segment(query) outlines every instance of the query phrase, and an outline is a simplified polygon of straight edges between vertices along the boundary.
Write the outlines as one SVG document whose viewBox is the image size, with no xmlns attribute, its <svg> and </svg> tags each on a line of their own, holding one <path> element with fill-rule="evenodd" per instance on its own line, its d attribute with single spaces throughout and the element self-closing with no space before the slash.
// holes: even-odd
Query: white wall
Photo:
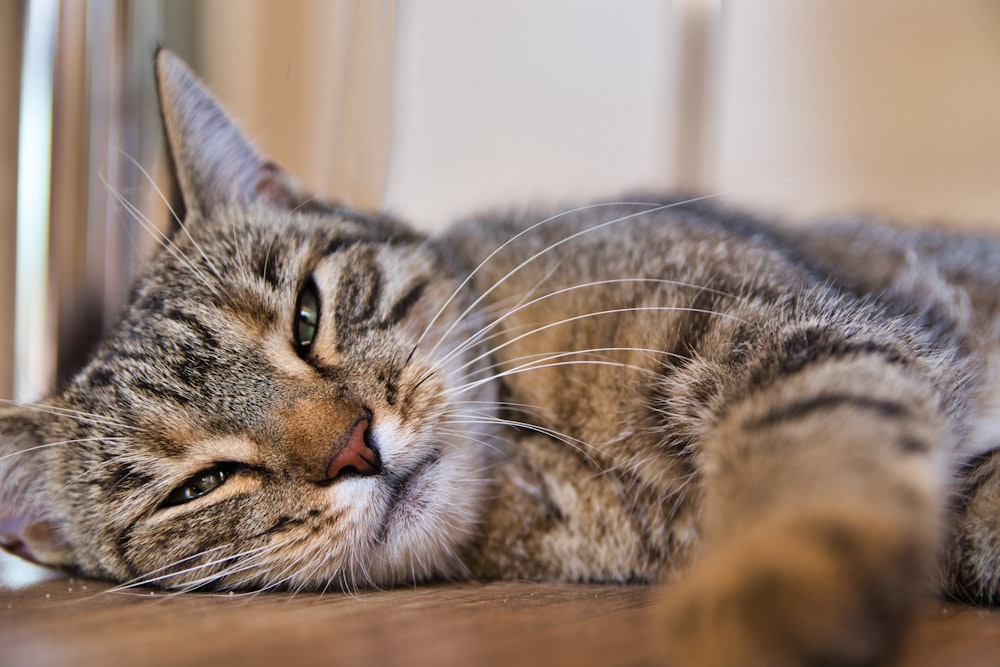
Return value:
<svg viewBox="0 0 1000 667">
<path fill-rule="evenodd" d="M 531 201 L 610 197 L 632 188 L 694 186 L 705 192 L 738 191 L 729 199 L 793 215 L 862 211 L 920 220 L 940 219 L 965 228 L 1000 220 L 1000 3 L 995 0 L 607 0 L 401 0 L 395 53 L 393 128 L 386 196 L 387 206 L 428 227 L 477 208 Z"/>
<path fill-rule="evenodd" d="M 484 207 L 529 201 L 611 196 L 621 190 L 660 183 L 667 159 L 663 110 L 667 96 L 667 4 L 658 0 L 506 0 L 502 2 L 458 0 L 413 0 L 400 3 L 395 59 L 393 140 L 390 155 L 386 205 L 425 226 L 441 224 L 458 214 Z"/>
<path fill-rule="evenodd" d="M 427 228 L 477 209 L 536 201 L 594 200 L 641 188 L 694 187 L 705 192 L 739 191 L 732 198 L 769 209 L 805 215 L 834 211 L 874 211 L 914 220 L 942 219 L 960 227 L 982 227 L 1000 221 L 1000 4 L 995 0 L 339 0 L 214 0 L 210 3 L 163 1 L 163 10 L 188 7 L 179 21 L 194 45 L 195 65 L 260 146 L 315 190 L 364 206 L 384 205 Z M 163 206 L 132 188 L 145 178 L 123 178 L 130 167 L 120 148 L 156 173 L 157 161 L 125 141 L 104 141 L 85 130 L 58 127 L 57 138 L 94 144 L 56 156 L 55 165 L 71 173 L 77 186 L 58 185 L 53 236 L 87 269 L 80 274 L 57 247 L 52 252 L 61 339 L 80 338 L 81 315 L 99 308 L 83 297 L 98 292 L 110 318 L 126 288 L 123 271 L 132 257 L 130 241 L 120 234 L 130 220 L 114 205 L 87 219 L 88 201 L 109 201 L 99 179 L 106 175 L 139 206 Z M 87 7 L 153 16 L 155 4 L 64 3 L 63 31 L 79 49 L 61 48 L 69 90 L 62 89 L 56 117 L 84 126 L 92 114 L 111 112 L 107 124 L 140 116 L 152 127 L 156 116 L 134 99 L 106 98 L 107 62 L 84 54 L 109 50 L 100 35 L 113 34 L 138 57 L 126 56 L 151 92 L 148 58 L 153 40 L 133 23 L 96 12 L 83 22 Z M 0 281 L 0 350 L 11 347 L 12 273 Z M 84 249 L 106 247 L 89 232 L 97 224 L 118 234 L 117 252 L 83 257 Z M 0 222 L 0 254 L 13 248 L 13 215 Z M 0 396 L 11 394 L 11 356 L 0 360 Z M 15 101 L 19 70 L 3 68 L 5 99 Z M 0 119 L 9 142 L 17 123 L 9 103 Z M 3 176 L 3 207 L 12 208 L 12 176 Z M 107 279 L 92 283 L 91 267 Z M 19 20 L 2 23 L 16 32 Z"/>
<path fill-rule="evenodd" d="M 1000 226 L 1000 2 L 989 0 L 743 0 L 728 3 L 721 31 L 720 101 L 716 127 L 714 189 L 747 188 L 738 199 L 804 215 L 847 210 L 871 211 L 919 221 L 941 220 L 960 227 Z"/>
</svg>

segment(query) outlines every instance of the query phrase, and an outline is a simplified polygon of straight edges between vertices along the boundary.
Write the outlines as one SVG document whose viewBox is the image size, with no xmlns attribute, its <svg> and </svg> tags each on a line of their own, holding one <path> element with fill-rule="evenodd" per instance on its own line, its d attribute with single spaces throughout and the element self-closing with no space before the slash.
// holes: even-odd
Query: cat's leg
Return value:
<svg viewBox="0 0 1000 667">
<path fill-rule="evenodd" d="M 954 502 L 952 528 L 947 546 L 943 570 L 945 578 L 944 587 L 948 594 L 963 601 L 994 605 L 1000 604 L 1000 447 L 977 457 L 966 464 L 962 471 L 963 483 Z"/>
<path fill-rule="evenodd" d="M 873 355 L 818 363 L 768 385 L 733 405 L 703 442 L 703 551 L 678 584 L 666 586 L 660 627 L 670 665 L 774 667 L 789 665 L 862 665 L 875 663 L 888 652 L 929 580 L 940 532 L 943 498 L 940 458 L 951 437 L 934 393 L 901 364 L 891 364 Z"/>
</svg>

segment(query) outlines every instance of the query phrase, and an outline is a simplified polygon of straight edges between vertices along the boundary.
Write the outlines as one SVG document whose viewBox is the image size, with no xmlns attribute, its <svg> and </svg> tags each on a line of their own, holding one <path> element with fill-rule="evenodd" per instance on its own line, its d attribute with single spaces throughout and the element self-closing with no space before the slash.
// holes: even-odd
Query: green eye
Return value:
<svg viewBox="0 0 1000 667">
<path fill-rule="evenodd" d="M 222 485 L 228 477 L 231 471 L 218 467 L 202 471 L 189 479 L 171 493 L 163 504 L 164 507 L 183 504 L 201 497 L 207 494 Z"/>
<path fill-rule="evenodd" d="M 313 281 L 309 279 L 298 296 L 294 326 L 295 341 L 301 354 L 308 353 L 315 338 L 318 329 L 320 313 L 317 291 Z"/>
</svg>

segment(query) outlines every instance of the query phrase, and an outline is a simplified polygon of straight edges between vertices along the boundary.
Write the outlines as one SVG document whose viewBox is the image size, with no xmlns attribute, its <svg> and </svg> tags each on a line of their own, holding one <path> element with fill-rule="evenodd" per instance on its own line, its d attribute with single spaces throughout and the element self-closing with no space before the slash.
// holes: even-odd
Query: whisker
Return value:
<svg viewBox="0 0 1000 667">
<path fill-rule="evenodd" d="M 497 400 L 481 400 L 459 399 L 448 402 L 453 406 L 472 405 L 483 405 L 489 407 L 495 407 L 502 408 L 517 412 L 537 415 L 543 410 L 540 406 L 523 403 Z M 449 411 L 444 414 L 449 414 Z"/>
<path fill-rule="evenodd" d="M 160 189 L 153 178 L 139 162 L 130 155 L 123 151 L 118 152 L 131 162 L 146 178 L 149 183 L 168 209 L 173 219 L 178 225 L 179 229 L 182 231 L 192 244 L 218 280 L 222 281 L 222 275 L 210 258 L 192 236 L 184 223 L 172 207 L 169 201 Z"/>
<path fill-rule="evenodd" d="M 290 214 L 298 212 L 302 208 L 310 204 L 310 203 L 318 201 L 318 198 L 314 196 L 309 196 L 300 202 L 293 208 L 289 212 Z"/>
<path fill-rule="evenodd" d="M 593 204 L 564 211 L 532 225 L 513 236 L 495 249 L 475 267 L 439 310 L 418 340 L 418 344 L 431 326 L 450 303 L 480 269 L 502 250 L 521 237 L 552 221 L 573 213 L 606 206 L 622 206 L 633 205 L 649 207 L 633 214 L 620 216 L 611 220 L 586 228 L 555 241 L 527 258 L 496 281 L 465 309 L 439 339 L 429 354 L 431 356 L 444 339 L 449 336 L 455 325 L 466 317 L 491 293 L 513 275 L 532 262 L 562 245 L 582 236 L 619 223 L 644 215 L 656 213 L 675 207 L 713 198 L 717 198 L 731 193 L 720 192 L 665 204 L 658 204 L 647 202 L 617 202 Z"/>
<path fill-rule="evenodd" d="M 129 425 L 113 417 L 86 412 L 58 406 L 36 403 L 21 402 L 16 400 L 0 399 L 0 404 L 7 405 L 13 407 L 37 411 L 55 416 L 68 418 L 83 423 L 87 423 L 131 430 L 145 433 L 145 429 Z"/>
<path fill-rule="evenodd" d="M 578 284 L 556 290 L 521 304 L 509 310 L 460 344 L 451 352 L 444 356 L 440 363 L 445 363 L 453 356 L 463 351 L 479 340 L 481 340 L 481 335 L 497 327 L 505 320 L 525 309 L 551 298 L 577 290 L 593 287 L 616 284 L 654 284 L 697 289 L 702 292 L 707 292 L 734 299 L 741 299 L 737 296 L 690 282 L 666 279 L 641 278 L 622 278 L 593 281 Z"/>
<path fill-rule="evenodd" d="M 634 365 L 617 362 L 597 360 L 576 360 L 570 361 L 558 362 L 535 366 L 531 365 L 508 370 L 498 374 L 467 383 L 463 385 L 449 389 L 447 393 L 462 393 L 491 382 L 498 378 L 533 371 L 562 366 L 584 365 L 607 366 L 623 369 L 628 369 L 650 374 L 656 373 L 650 369 Z"/>
<path fill-rule="evenodd" d="M 2 460 L 40 450 L 55 447 L 71 444 L 75 444 L 87 442 L 120 441 L 127 441 L 131 438 L 123 437 L 111 437 L 107 438 L 99 437 L 82 438 L 67 440 L 43 444 L 11 452 L 0 456 L 0 460 Z"/>
<path fill-rule="evenodd" d="M 221 545 L 175 561 L 165 566 L 156 569 L 147 574 L 111 589 L 111 593 L 147 585 L 173 578 L 179 577 L 235 560 L 260 556 L 264 554 L 284 547 L 288 542 L 281 542 L 247 550 L 237 554 L 225 556 L 180 570 L 166 572 L 160 575 L 152 577 L 147 575 L 159 572 L 163 572 L 180 564 L 232 546 L 229 544 Z M 239 572 L 256 564 L 252 564 L 240 569 L 229 569 L 188 582 L 183 585 L 187 588 L 197 588 L 225 577 L 229 573 Z"/>
<path fill-rule="evenodd" d="M 156 579 L 148 579 L 149 576 L 157 573 L 166 571 L 178 565 L 230 547 L 231 545 L 227 543 L 188 556 L 154 569 L 143 575 L 123 582 L 105 592 L 111 593 L 122 592 L 128 589 L 145 585 L 147 581 L 156 581 Z M 170 573 L 164 576 L 172 576 Z"/>
<path fill-rule="evenodd" d="M 159 188 L 155 180 L 139 162 L 124 150 L 120 149 L 117 152 L 132 163 L 134 167 L 138 169 L 145 177 L 150 186 L 152 187 L 169 212 L 172 218 L 179 226 L 182 225 L 182 221 L 171 205 L 169 200 Z"/>
<path fill-rule="evenodd" d="M 110 193 L 120 205 L 134 217 L 153 238 L 160 242 L 161 246 L 165 249 L 178 261 L 187 268 L 217 297 L 222 299 L 222 297 L 194 262 L 183 253 L 172 240 L 157 228 L 138 208 L 119 193 L 106 181 L 102 174 L 101 179 Z"/>
<path fill-rule="evenodd" d="M 528 372 L 564 366 L 606 366 L 621 369 L 627 369 L 651 376 L 656 376 L 656 370 L 633 364 L 611 360 L 593 359 L 576 360 L 557 362 L 550 362 L 550 359 L 569 355 L 574 353 L 562 353 L 562 354 L 531 361 L 498 373 L 493 371 L 485 377 L 467 382 L 447 389 L 444 393 L 449 396 L 462 394 L 501 378 Z"/>
<path fill-rule="evenodd" d="M 531 430 L 554 438 L 580 452 L 593 462 L 586 450 L 595 448 L 586 442 L 555 430 L 526 422 L 498 417 L 480 416 L 471 416 L 466 419 L 451 418 L 443 421 L 443 423 L 460 425 L 477 424 L 498 424 Z"/>
<path fill-rule="evenodd" d="M 656 211 L 656 204 L 644 202 L 611 202 L 582 206 L 560 212 L 528 227 L 511 237 L 492 251 L 473 269 L 445 302 L 434 316 L 417 341 L 418 346 L 432 325 L 460 292 L 485 265 L 495 256 L 515 241 L 542 226 L 574 213 L 606 206 L 630 205 L 631 204 L 650 207 L 640 213 L 646 213 Z M 471 312 L 493 291 L 508 278 L 528 263 L 579 234 L 574 234 L 551 245 L 536 253 L 520 264 L 482 293 L 462 312 L 451 326 L 444 333 L 428 354 L 432 356 L 441 341 L 449 335 L 457 323 L 461 321 Z"/>
<path fill-rule="evenodd" d="M 310 586 L 319 571 L 327 564 L 327 560 L 319 554 L 311 554 L 313 560 L 315 561 L 312 567 L 306 573 L 305 569 L 300 570 L 298 574 L 300 579 L 297 590 L 301 591 L 306 589 L 307 586 Z M 329 586 L 330 581 L 326 581 L 321 592 L 325 593 Z"/>
<path fill-rule="evenodd" d="M 367 568 L 365 566 L 364 559 L 358 557 L 357 562 L 357 566 L 360 568 L 363 575 L 368 584 L 367 588 L 371 588 L 375 590 L 382 590 L 377 584 L 374 579 L 369 573 Z"/>
<path fill-rule="evenodd" d="M 596 311 L 561 319 L 538 327 L 514 337 L 468 361 L 458 368 L 462 369 L 478 362 L 485 358 L 494 354 L 498 351 L 527 337 L 555 327 L 592 317 L 622 313 L 647 312 L 686 312 L 713 315 L 747 324 L 746 320 L 732 314 L 723 312 L 697 308 L 677 306 L 640 306 L 634 307 L 619 308 Z"/>
<path fill-rule="evenodd" d="M 454 437 L 458 437 L 468 442 L 473 442 L 493 450 L 502 455 L 506 455 L 506 453 L 494 444 L 488 442 L 481 438 L 477 438 L 463 432 L 444 428 L 440 428 L 437 433 Z M 481 482 L 490 481 L 489 478 L 470 480 L 476 482 Z"/>
</svg>

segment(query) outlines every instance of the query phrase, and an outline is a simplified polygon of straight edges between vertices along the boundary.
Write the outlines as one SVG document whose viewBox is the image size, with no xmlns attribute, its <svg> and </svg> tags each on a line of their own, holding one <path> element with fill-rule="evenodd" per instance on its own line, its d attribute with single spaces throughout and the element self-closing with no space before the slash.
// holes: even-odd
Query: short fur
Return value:
<svg viewBox="0 0 1000 667">
<path fill-rule="evenodd" d="M 186 209 L 184 222 L 151 261 L 117 324 L 76 379 L 43 403 L 9 408 L 0 420 L 0 538 L 8 549 L 38 562 L 126 583 L 181 589 L 348 589 L 453 577 L 664 583 L 657 639 L 672 665 L 866 665 L 885 656 L 930 582 L 964 600 L 994 604 L 1000 595 L 1000 459 L 997 449 L 997 316 L 1000 310 L 1000 242 L 929 231 L 902 232 L 866 219 L 792 231 L 697 200 L 639 198 L 572 209 L 473 218 L 429 238 L 388 217 L 353 212 L 312 199 L 250 145 L 181 62 L 161 51 L 156 70 L 166 131 Z M 307 346 L 296 333 L 297 304 L 313 285 L 320 302 L 317 338 Z M 206 471 L 225 481 L 182 503 L 174 493 Z M 377 460 L 339 471 L 352 446 Z"/>
</svg>

